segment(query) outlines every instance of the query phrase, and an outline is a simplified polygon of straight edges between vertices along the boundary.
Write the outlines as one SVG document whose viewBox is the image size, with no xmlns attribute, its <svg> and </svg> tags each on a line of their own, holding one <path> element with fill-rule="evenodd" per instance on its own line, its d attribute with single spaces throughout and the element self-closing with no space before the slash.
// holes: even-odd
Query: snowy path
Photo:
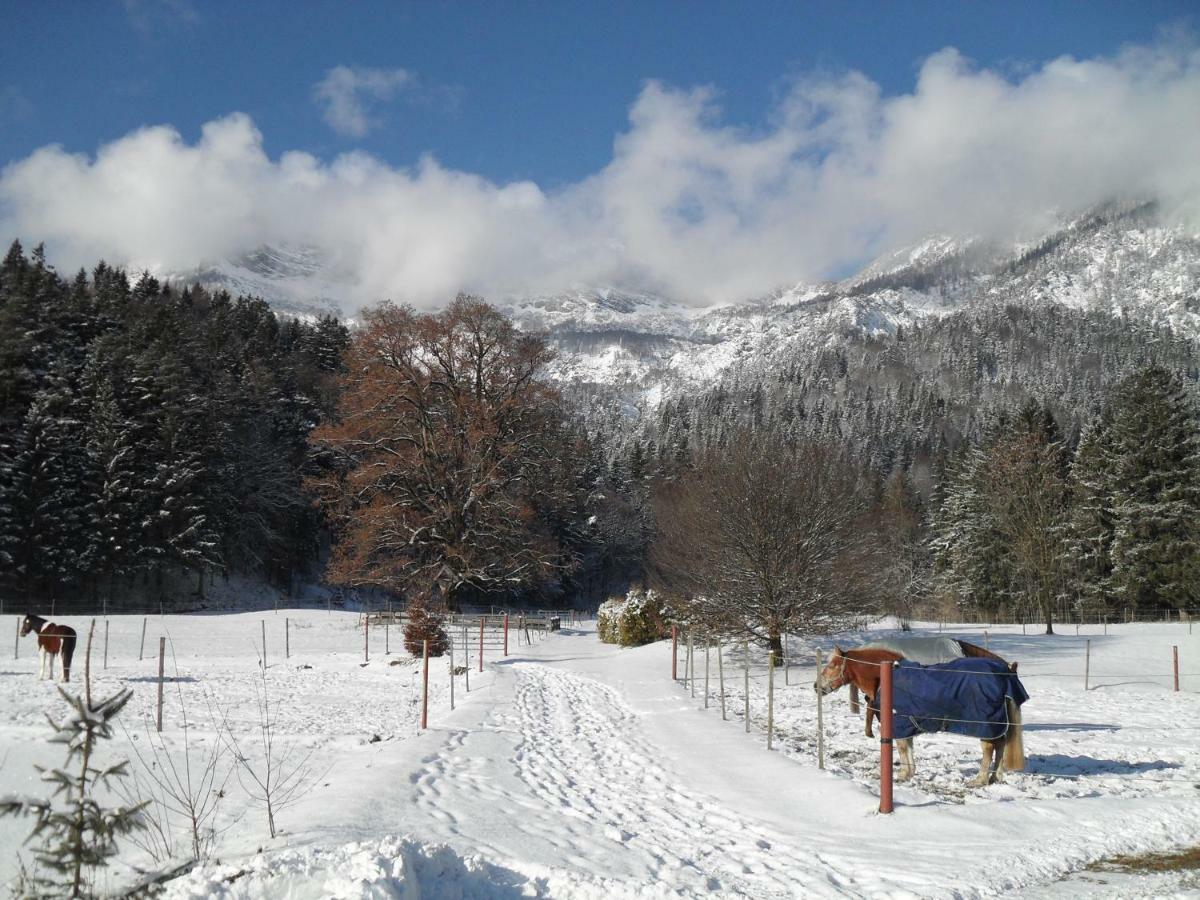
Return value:
<svg viewBox="0 0 1200 900">
<path fill-rule="evenodd" d="M 611 858 L 617 850 L 629 875 L 650 886 L 761 897 L 791 897 L 795 884 L 794 861 L 803 856 L 774 830 L 727 807 L 715 797 L 680 789 L 677 779 L 657 762 L 663 754 L 643 733 L 638 718 L 611 687 L 564 670 L 534 663 L 519 663 L 509 668 L 516 681 L 513 708 L 495 715 L 496 729 L 458 734 L 432 759 L 418 783 L 417 804 L 435 818 L 443 818 L 460 834 L 468 827 L 443 810 L 487 806 L 508 811 L 502 816 L 528 850 L 529 841 L 545 845 L 563 866 L 603 878 L 612 874 Z M 497 731 L 517 738 L 510 758 L 515 778 L 496 778 L 494 760 L 487 759 Z"/>
</svg>

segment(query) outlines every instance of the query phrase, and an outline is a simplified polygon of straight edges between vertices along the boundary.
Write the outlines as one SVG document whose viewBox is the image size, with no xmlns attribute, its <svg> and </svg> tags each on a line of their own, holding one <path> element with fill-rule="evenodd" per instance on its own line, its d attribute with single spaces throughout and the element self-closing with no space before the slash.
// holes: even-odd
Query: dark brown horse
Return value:
<svg viewBox="0 0 1200 900">
<path fill-rule="evenodd" d="M 814 686 L 818 693 L 826 695 L 847 684 L 855 685 L 872 703 L 879 689 L 880 667 L 901 660 L 900 654 L 886 650 L 863 648 L 844 651 L 836 646 L 829 662 L 819 674 Z M 1003 782 L 1003 770 L 1020 771 L 1025 765 L 1020 707 L 1009 698 L 1006 703 L 1010 725 L 1006 735 L 997 740 L 981 740 L 982 757 L 979 775 L 971 782 L 977 786 L 985 786 L 993 780 Z M 900 756 L 901 768 L 898 781 L 907 781 L 915 773 L 915 762 L 912 751 L 912 738 L 902 738 L 895 741 Z M 870 706 L 868 706 L 868 736 L 870 736 Z M 1014 666 L 1009 665 L 1010 671 L 1015 671 Z M 995 655 L 984 651 L 990 658 Z"/>
<path fill-rule="evenodd" d="M 40 678 L 46 678 L 46 663 L 49 658 L 50 677 L 53 681 L 54 658 L 59 657 L 63 682 L 69 682 L 71 663 L 77 639 L 75 630 L 68 626 L 51 623 L 39 616 L 25 615 L 19 635 L 23 637 L 32 632 L 36 634 L 41 658 L 41 671 Z"/>
</svg>

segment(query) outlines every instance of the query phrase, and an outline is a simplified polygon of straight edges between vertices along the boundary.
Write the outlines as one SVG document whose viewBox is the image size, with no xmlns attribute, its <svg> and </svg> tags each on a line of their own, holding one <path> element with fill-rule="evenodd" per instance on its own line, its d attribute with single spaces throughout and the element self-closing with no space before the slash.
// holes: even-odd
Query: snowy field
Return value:
<svg viewBox="0 0 1200 900">
<path fill-rule="evenodd" d="M 965 786 L 978 767 L 979 742 L 949 735 L 917 738 L 915 781 L 897 788 L 894 816 L 876 814 L 878 744 L 865 737 L 842 692 L 825 700 L 826 771 L 816 768 L 815 646 L 793 641 L 794 666 L 776 676 L 776 750 L 765 749 L 765 660 L 756 655 L 751 664 L 751 735 L 744 730 L 742 651 L 730 647 L 724 656 L 729 721 L 721 721 L 715 651 L 710 657 L 710 698 L 704 709 L 704 655 L 697 652 L 696 687 L 670 681 L 670 643 L 626 650 L 600 644 L 590 628 L 569 630 L 512 650 L 507 661 L 490 649 L 485 673 L 456 678 L 456 711 L 449 711 L 449 669 L 444 659 L 431 667 L 430 729 L 420 732 L 420 671 L 392 630 L 388 656 L 381 627 L 372 631 L 370 661 L 363 665 L 363 633 L 355 613 L 291 612 L 150 618 L 142 661 L 138 660 L 142 617 L 111 617 L 108 669 L 102 668 L 102 621 L 93 653 L 94 691 L 134 688 L 121 731 L 105 753 L 148 757 L 153 740 L 158 636 L 169 637 L 163 742 L 178 763 L 184 759 L 184 721 L 194 760 L 217 741 L 216 721 L 228 721 L 249 761 L 262 763 L 257 736 L 260 698 L 267 697 L 277 718 L 277 747 L 307 756 L 307 778 L 294 803 L 277 813 L 278 837 L 270 839 L 265 814 L 233 776 L 218 809 L 215 861 L 171 883 L 169 897 L 419 897 L 428 898 L 745 896 L 750 897 L 982 897 L 1011 892 L 1044 897 L 1186 895 L 1195 875 L 1143 878 L 1085 872 L 1087 865 L 1113 855 L 1200 845 L 1200 636 L 1181 624 L 1094 626 L 1048 638 L 1010 627 L 989 629 L 988 646 L 1019 665 L 1031 699 L 1024 707 L 1028 769 L 986 789 Z M 51 683 L 39 681 L 32 639 L 23 640 L 19 657 L 0 666 L 0 793 L 44 794 L 32 765 L 59 761 L 43 716 L 65 708 Z M 0 829 L 0 884 L 14 877 L 27 823 L 3 819 Z M 1171 645 L 1179 646 L 1183 689 L 1173 693 Z M 1091 640 L 1090 690 L 1084 691 L 1084 647 Z M 946 632 L 983 644 L 981 627 Z M 150 859 L 131 849 L 122 862 L 149 867 Z M 267 669 L 259 668 L 263 621 L 267 629 Z M 113 887 L 133 877 L 127 868 L 114 867 Z M 290 658 L 284 659 L 284 619 L 290 622 Z M 869 636 L 847 635 L 847 647 Z"/>
</svg>

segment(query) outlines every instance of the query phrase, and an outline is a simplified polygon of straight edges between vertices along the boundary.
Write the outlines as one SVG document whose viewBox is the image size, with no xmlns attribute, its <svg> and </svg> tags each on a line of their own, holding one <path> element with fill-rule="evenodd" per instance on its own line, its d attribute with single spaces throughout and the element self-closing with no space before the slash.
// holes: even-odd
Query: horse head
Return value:
<svg viewBox="0 0 1200 900">
<path fill-rule="evenodd" d="M 814 685 L 814 689 L 819 695 L 824 696 L 837 690 L 847 683 L 847 678 L 845 668 L 845 656 L 841 648 L 836 645 L 829 661 L 819 673 Z"/>
<path fill-rule="evenodd" d="M 31 631 L 37 633 L 40 629 L 40 625 L 43 621 L 37 616 L 27 615 L 23 618 L 19 634 L 21 638 L 27 636 Z"/>
</svg>

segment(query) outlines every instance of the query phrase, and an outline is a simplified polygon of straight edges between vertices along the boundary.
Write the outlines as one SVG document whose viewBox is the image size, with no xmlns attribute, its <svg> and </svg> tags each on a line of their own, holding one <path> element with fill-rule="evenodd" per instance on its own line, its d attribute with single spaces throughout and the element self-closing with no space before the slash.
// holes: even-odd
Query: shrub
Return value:
<svg viewBox="0 0 1200 900">
<path fill-rule="evenodd" d="M 423 641 L 429 640 L 429 657 L 441 657 L 449 651 L 449 639 L 444 627 L 444 617 L 439 610 L 432 609 L 424 603 L 414 602 L 409 607 L 406 613 L 406 622 L 404 630 L 404 646 L 413 657 L 423 657 Z"/>
<path fill-rule="evenodd" d="M 597 613 L 598 633 L 601 641 L 628 646 L 639 646 L 653 642 L 665 636 L 668 624 L 666 619 L 662 599 L 652 590 L 635 590 L 630 591 L 624 598 L 612 598 L 601 605 Z"/>
</svg>

